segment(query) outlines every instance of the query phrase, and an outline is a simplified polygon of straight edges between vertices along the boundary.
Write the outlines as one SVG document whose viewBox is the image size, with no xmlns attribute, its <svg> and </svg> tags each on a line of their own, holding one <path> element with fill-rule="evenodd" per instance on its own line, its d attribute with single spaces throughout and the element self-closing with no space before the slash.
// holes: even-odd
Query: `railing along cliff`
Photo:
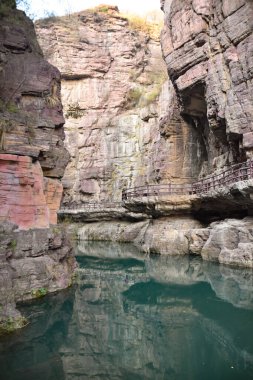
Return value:
<svg viewBox="0 0 253 380">
<path fill-rule="evenodd" d="M 122 191 L 122 202 L 89 202 L 81 204 L 71 205 L 67 207 L 62 206 L 58 213 L 88 213 L 93 211 L 96 212 L 122 208 L 124 205 L 124 201 L 130 200 L 134 198 L 153 196 L 161 197 L 167 195 L 196 195 L 200 196 L 211 190 L 215 190 L 223 186 L 228 186 L 244 180 L 253 179 L 253 159 L 251 159 L 239 164 L 235 164 L 217 174 L 212 175 L 190 184 L 175 184 L 171 183 L 165 184 L 160 184 L 141 186 L 127 189 Z"/>
<path fill-rule="evenodd" d="M 125 201 L 133 198 L 140 197 L 153 196 L 176 195 L 200 195 L 205 193 L 211 190 L 215 190 L 223 186 L 228 186 L 244 180 L 253 179 L 253 158 L 242 163 L 232 165 L 227 169 L 220 172 L 204 178 L 191 184 L 175 184 L 171 183 L 167 184 L 161 184 L 141 186 L 127 189 L 122 191 L 122 200 Z"/>
</svg>

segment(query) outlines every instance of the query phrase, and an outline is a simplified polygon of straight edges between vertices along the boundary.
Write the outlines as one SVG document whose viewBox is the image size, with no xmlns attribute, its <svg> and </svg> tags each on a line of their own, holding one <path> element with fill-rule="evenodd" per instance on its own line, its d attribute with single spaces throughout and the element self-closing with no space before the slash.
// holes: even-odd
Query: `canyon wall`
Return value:
<svg viewBox="0 0 253 380">
<path fill-rule="evenodd" d="M 63 179 L 65 205 L 90 201 L 120 201 L 123 188 L 155 183 L 166 183 L 170 181 L 180 183 L 188 182 L 197 175 L 199 171 L 197 158 L 201 149 L 195 130 L 189 129 L 187 124 L 181 116 L 174 88 L 167 78 L 166 68 L 162 57 L 159 38 L 148 32 L 144 20 L 142 26 L 137 28 L 132 20 L 122 16 L 116 7 L 107 6 L 105 12 L 105 7 L 87 10 L 66 17 L 45 19 L 36 22 L 36 30 L 39 41 L 46 58 L 59 69 L 62 75 L 62 97 L 66 120 L 65 128 L 66 132 L 65 146 L 72 155 Z"/>
<path fill-rule="evenodd" d="M 177 94 L 181 110 L 189 129 L 194 129 L 202 146 L 202 155 L 198 158 L 201 162 L 199 175 L 205 175 L 234 162 L 240 162 L 252 156 L 253 148 L 253 94 L 252 67 L 253 37 L 252 33 L 253 13 L 253 4 L 251 0 L 203 0 L 199 1 L 191 0 L 161 0 L 161 6 L 165 13 L 165 22 L 161 38 L 163 54 L 165 59 L 169 75 Z"/>
<path fill-rule="evenodd" d="M 1 20 L 0 27 L 0 198 L 3 206 L 0 210 L 0 222 L 10 221 L 18 225 L 21 229 L 38 228 L 44 228 L 57 222 L 57 211 L 59 207 L 62 195 L 62 186 L 60 181 L 68 161 L 69 155 L 63 144 L 64 137 L 63 126 L 64 121 L 60 96 L 60 74 L 58 70 L 47 62 L 43 57 L 42 52 L 37 42 L 33 24 L 22 11 L 2 6 L 0 16 Z"/>
<path fill-rule="evenodd" d="M 62 92 L 65 115 L 67 119 L 65 144 L 72 157 L 63 179 L 64 187 L 64 205 L 72 206 L 87 202 L 102 202 L 120 201 L 123 189 L 142 185 L 163 184 L 185 184 L 227 168 L 231 164 L 243 162 L 252 155 L 251 141 L 252 119 L 252 72 L 251 68 L 252 34 L 252 2 L 246 1 L 231 2 L 178 0 L 160 2 L 165 14 L 165 23 L 161 36 L 163 58 L 159 46 L 159 40 L 143 27 L 137 29 L 130 19 L 122 16 L 116 7 L 109 6 L 88 10 L 66 17 L 45 19 L 35 23 L 40 44 L 48 60 L 60 69 L 63 79 Z M 108 218 L 116 222 L 90 224 L 83 227 L 81 235 L 86 239 L 133 241 L 146 252 L 168 254 L 199 254 L 205 259 L 233 265 L 252 266 L 252 197 L 252 179 L 200 194 L 159 196 L 160 194 L 134 196 L 124 201 L 123 215 L 111 212 Z M 102 221 L 99 213 L 94 217 L 88 210 L 85 216 L 81 209 L 77 220 Z M 125 222 L 119 223 L 117 219 L 129 219 L 130 212 L 141 219 L 150 219 L 136 224 Z"/>
<path fill-rule="evenodd" d="M 61 229 L 53 225 L 57 224 L 57 212 L 60 206 L 63 189 L 61 179 L 70 156 L 63 144 L 64 136 L 63 126 L 64 122 L 60 93 L 60 72 L 45 60 L 37 41 L 33 24 L 22 11 L 16 10 L 14 1 L 11 9 L 9 0 L 0 3 L 0 207 L 0 334 L 13 331 L 27 323 L 16 308 L 16 302 L 39 297 L 71 285 L 76 263 L 71 245 Z"/>
</svg>

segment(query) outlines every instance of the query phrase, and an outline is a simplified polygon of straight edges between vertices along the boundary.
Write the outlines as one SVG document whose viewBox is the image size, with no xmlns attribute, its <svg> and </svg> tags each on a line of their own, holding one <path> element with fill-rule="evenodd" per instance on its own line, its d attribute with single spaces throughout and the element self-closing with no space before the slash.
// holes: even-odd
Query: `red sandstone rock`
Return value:
<svg viewBox="0 0 253 380">
<path fill-rule="evenodd" d="M 33 24 L 22 12 L 14 9 L 10 9 L 1 15 L 0 26 L 0 198 L 1 202 L 0 215 L 0 221 L 10 221 L 18 225 L 20 229 L 39 228 L 44 228 L 57 223 L 57 212 L 59 208 L 62 194 L 62 186 L 56 178 L 62 178 L 69 156 L 63 145 L 64 136 L 63 127 L 64 121 L 60 96 L 60 74 L 58 70 L 44 59 L 36 38 Z M 53 179 L 43 177 L 52 177 Z"/>
<path fill-rule="evenodd" d="M 0 209 L 0 221 L 10 221 L 18 225 L 21 229 L 38 228 L 44 228 L 49 227 L 49 224 L 57 224 L 57 212 L 60 206 L 62 195 L 62 185 L 59 181 L 43 177 L 43 174 L 39 162 L 32 163 L 32 159 L 29 157 L 4 154 L 0 154 L 0 198 L 2 206 Z"/>
<path fill-rule="evenodd" d="M 62 197 L 63 190 L 63 186 L 59 180 L 46 178 L 44 176 L 44 191 L 47 205 L 49 209 L 49 218 L 50 224 L 57 224 L 57 211 L 59 210 Z"/>
<path fill-rule="evenodd" d="M 49 227 L 49 213 L 43 189 L 43 175 L 39 162 L 33 163 L 31 157 L 26 157 L 4 154 L 0 154 L 0 197 L 1 201 L 0 216 L 0 222 L 9 221 L 15 223 L 22 229 L 37 228 L 42 228 Z"/>
</svg>

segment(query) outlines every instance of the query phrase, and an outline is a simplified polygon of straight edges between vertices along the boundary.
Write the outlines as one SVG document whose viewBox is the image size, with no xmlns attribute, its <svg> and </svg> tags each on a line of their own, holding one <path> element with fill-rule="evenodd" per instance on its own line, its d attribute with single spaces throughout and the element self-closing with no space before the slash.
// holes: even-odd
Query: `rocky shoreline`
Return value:
<svg viewBox="0 0 253 380">
<path fill-rule="evenodd" d="M 49 293 L 55 292 L 68 287 L 72 285 L 77 264 L 75 259 L 73 245 L 66 233 L 64 226 L 55 226 L 51 228 L 43 229 L 31 229 L 27 231 L 21 231 L 17 229 L 17 226 L 11 223 L 6 223 L 1 225 L 0 230 L 0 239 L 1 243 L 0 252 L 0 334 L 13 331 L 18 328 L 23 327 L 27 322 L 16 308 L 17 303 L 42 297 Z"/>
<path fill-rule="evenodd" d="M 136 223 L 124 221 L 116 220 L 89 223 L 84 225 L 78 229 L 78 239 L 83 240 L 127 242 L 131 242 L 145 253 L 167 255 L 200 255 L 204 260 L 213 261 L 232 266 L 253 268 L 253 217 L 247 217 L 241 220 L 237 219 L 226 219 L 222 221 L 216 221 L 206 226 L 190 216 L 173 216 L 141 221 Z"/>
</svg>

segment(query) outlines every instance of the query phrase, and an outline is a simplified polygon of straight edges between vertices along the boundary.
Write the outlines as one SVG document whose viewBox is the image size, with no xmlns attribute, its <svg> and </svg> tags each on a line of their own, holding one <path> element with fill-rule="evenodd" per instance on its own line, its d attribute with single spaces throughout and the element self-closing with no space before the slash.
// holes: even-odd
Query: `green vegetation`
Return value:
<svg viewBox="0 0 253 380">
<path fill-rule="evenodd" d="M 33 289 L 31 292 L 31 295 L 35 298 L 40 298 L 45 296 L 48 292 L 48 290 L 47 289 L 42 287 L 42 288 L 37 289 Z"/>
<path fill-rule="evenodd" d="M 6 334 L 12 333 L 12 332 L 25 326 L 29 323 L 28 322 L 24 317 L 16 317 L 18 318 L 13 317 L 9 317 L 5 319 L 3 318 L 0 319 L 0 336 Z"/>
<path fill-rule="evenodd" d="M 60 102 L 60 101 L 58 97 L 53 95 L 48 95 L 45 97 L 45 101 L 47 105 L 49 108 L 53 108 L 61 103 Z"/>
<path fill-rule="evenodd" d="M 80 108 L 80 106 L 78 102 L 72 104 L 68 104 L 68 108 L 66 113 L 65 116 L 68 120 L 68 118 L 72 118 L 76 119 L 80 118 L 84 115 L 84 111 Z"/>
<path fill-rule="evenodd" d="M 16 1 L 14 0 L 1 0 L 1 6 L 3 5 L 10 8 L 15 9 L 16 7 Z"/>
<path fill-rule="evenodd" d="M 95 8 L 98 12 L 108 13 L 107 12 L 109 11 L 109 7 L 105 5 L 102 5 Z"/>
<path fill-rule="evenodd" d="M 162 87 L 164 83 L 167 79 L 167 73 L 163 68 L 159 69 L 156 73 L 150 73 L 145 79 L 146 84 L 138 87 L 134 87 L 129 90 L 126 97 L 126 108 L 129 109 L 135 107 L 143 107 L 148 105 L 154 102 L 159 96 L 161 92 Z M 138 82 L 137 74 L 131 72 L 131 79 Z"/>
<path fill-rule="evenodd" d="M 100 5 L 99 5 L 93 8 L 89 8 L 88 11 L 95 13 L 108 13 L 108 11 L 109 11 L 111 7 L 107 5 L 102 4 Z"/>
<path fill-rule="evenodd" d="M 8 246 L 9 246 L 9 247 L 12 251 L 12 253 L 15 249 L 17 245 L 17 241 L 15 239 L 11 240 L 11 241 Z"/>
<path fill-rule="evenodd" d="M 6 133 L 10 132 L 12 130 L 13 126 L 12 122 L 9 120 L 2 119 L 4 120 L 0 120 L 0 150 L 3 150 L 3 152 L 6 148 Z"/>
<path fill-rule="evenodd" d="M 161 71 L 161 72 L 152 75 L 150 79 L 150 80 L 152 84 L 152 88 L 144 94 L 142 101 L 142 105 L 148 105 L 154 102 L 159 96 L 161 92 L 163 84 L 167 80 L 167 76 L 166 72 Z"/>
<path fill-rule="evenodd" d="M 56 81 L 55 80 L 52 84 L 51 89 L 49 94 L 45 96 L 44 97 L 46 103 L 49 108 L 53 108 L 61 103 L 58 93 L 58 86 Z"/>
<path fill-rule="evenodd" d="M 16 8 L 16 4 L 15 0 L 1 0 L 0 5 L 0 18 L 1 18 L 7 15 L 10 10 L 10 9 L 14 9 Z"/>
<path fill-rule="evenodd" d="M 140 88 L 136 87 L 132 88 L 131 88 L 127 94 L 126 99 L 126 104 L 127 108 L 131 108 L 137 106 L 139 102 L 142 95 L 142 92 Z"/>
<path fill-rule="evenodd" d="M 45 24 L 48 24 L 52 22 L 52 23 L 59 19 L 60 19 L 60 18 L 56 16 L 54 12 L 46 12 L 45 15 L 45 17 L 41 18 L 40 21 L 41 21 Z"/>
<path fill-rule="evenodd" d="M 5 151 L 6 149 L 6 134 L 10 132 L 14 128 L 14 124 L 12 120 L 10 120 L 11 116 L 12 115 L 8 115 L 8 113 L 11 114 L 17 113 L 19 110 L 17 106 L 14 102 L 8 101 L 6 102 L 1 99 L 0 100 L 0 113 L 3 113 L 4 115 L 2 119 L 0 119 L 0 150 Z"/>
<path fill-rule="evenodd" d="M 6 112 L 13 113 L 17 113 L 19 109 L 18 109 L 17 105 L 13 102 L 12 101 L 8 101 L 6 102 L 1 99 L 0 100 L 0 112 Z"/>
<path fill-rule="evenodd" d="M 13 10 L 14 10 L 18 7 L 20 9 L 22 9 L 30 16 L 29 14 L 30 2 L 29 0 L 0 0 L 0 18 L 3 17 L 9 16 L 11 8 Z"/>
<path fill-rule="evenodd" d="M 158 40 L 160 37 L 160 33 L 163 25 L 163 21 L 161 19 L 152 17 L 143 17 L 133 14 L 128 13 L 121 16 L 123 16 L 128 20 L 129 26 L 131 29 L 139 32 L 142 32 L 149 35 L 152 39 Z"/>
<path fill-rule="evenodd" d="M 158 97 L 161 91 L 161 88 L 157 86 L 155 87 L 149 92 L 145 95 L 144 100 L 145 105 L 148 105 L 154 102 Z"/>
</svg>

